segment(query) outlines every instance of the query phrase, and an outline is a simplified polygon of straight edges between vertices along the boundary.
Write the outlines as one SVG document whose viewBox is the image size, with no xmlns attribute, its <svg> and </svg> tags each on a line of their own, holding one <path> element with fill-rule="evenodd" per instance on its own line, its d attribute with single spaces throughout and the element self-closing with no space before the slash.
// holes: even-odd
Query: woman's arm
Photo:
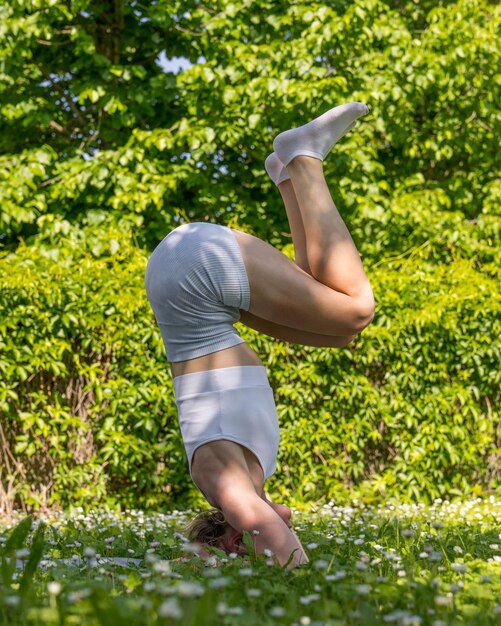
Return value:
<svg viewBox="0 0 501 626">
<path fill-rule="evenodd" d="M 220 500 L 221 507 L 227 523 L 240 532 L 248 531 L 254 541 L 256 553 L 260 554 L 269 549 L 283 567 L 291 558 L 288 568 L 307 563 L 308 559 L 300 542 L 294 532 L 274 510 L 271 506 L 254 492 L 248 490 L 244 495 L 241 491 L 231 490 L 224 493 Z"/>
<path fill-rule="evenodd" d="M 267 504 L 273 509 L 286 524 L 290 532 L 292 532 L 301 547 L 302 551 L 305 552 L 299 539 L 291 523 L 291 509 L 287 506 L 282 504 L 278 504 L 271 501 L 263 490 L 261 498 L 262 497 Z"/>
</svg>

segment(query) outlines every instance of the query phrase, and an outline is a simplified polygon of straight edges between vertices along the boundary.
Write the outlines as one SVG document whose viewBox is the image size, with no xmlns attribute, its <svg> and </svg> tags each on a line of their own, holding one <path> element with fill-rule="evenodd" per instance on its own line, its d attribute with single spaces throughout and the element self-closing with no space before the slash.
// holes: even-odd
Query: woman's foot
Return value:
<svg viewBox="0 0 501 626">
<path fill-rule="evenodd" d="M 323 161 L 336 142 L 355 125 L 356 120 L 370 111 L 365 104 L 358 102 L 351 102 L 333 108 L 305 125 L 281 133 L 275 138 L 273 146 L 277 156 L 285 167 L 297 156 L 309 156 Z"/>
<path fill-rule="evenodd" d="M 281 183 L 290 178 L 286 168 L 285 167 L 278 157 L 275 152 L 274 152 L 269 155 L 265 161 L 265 168 L 268 174 L 277 187 Z"/>
</svg>

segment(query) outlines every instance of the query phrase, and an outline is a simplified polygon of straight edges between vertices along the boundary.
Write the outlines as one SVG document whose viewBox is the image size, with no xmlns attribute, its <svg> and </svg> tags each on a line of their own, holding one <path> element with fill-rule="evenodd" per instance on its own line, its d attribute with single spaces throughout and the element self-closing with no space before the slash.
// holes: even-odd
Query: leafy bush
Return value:
<svg viewBox="0 0 501 626">
<path fill-rule="evenodd" d="M 375 322 L 354 344 L 342 350 L 321 350 L 278 343 L 242 327 L 243 336 L 262 355 L 275 391 L 283 433 L 278 472 L 269 485 L 281 497 L 292 493 L 295 501 L 350 497 L 355 491 L 369 497 L 390 494 L 412 499 L 464 493 L 494 486 L 499 478 L 499 421 L 494 415 L 499 378 L 499 353 L 494 340 L 501 330 L 491 302 L 496 281 L 475 268 L 475 261 L 460 257 L 438 265 L 433 260 L 432 244 L 375 265 L 370 271 L 379 305 Z M 97 224 L 80 231 L 61 221 L 58 227 L 66 234 L 58 242 L 19 247 L 15 254 L 4 255 L 0 268 L 4 294 L 0 305 L 1 347 L 2 474 L 4 506 L 13 500 L 31 506 L 108 501 L 126 505 L 165 506 L 184 499 L 190 502 L 198 497 L 190 484 L 178 428 L 172 387 L 164 350 L 142 283 L 147 256 L 134 244 L 131 232 Z"/>
<path fill-rule="evenodd" d="M 78 231 L 63 223 L 64 243 L 59 247 L 20 246 L 16 254 L 3 257 L 1 268 L 3 290 L 0 349 L 2 433 L 2 483 L 11 485 L 11 493 L 3 496 L 31 505 L 43 506 L 57 501 L 90 503 L 121 492 L 124 502 L 146 504 L 162 500 L 162 493 L 174 498 L 186 485 L 182 445 L 175 431 L 175 414 L 167 362 L 146 301 L 142 281 L 146 255 L 133 245 L 130 232 L 115 229 Z"/>
<path fill-rule="evenodd" d="M 280 400 L 280 410 L 284 425 L 282 465 L 288 478 L 287 487 L 296 489 L 300 498 L 314 499 L 348 497 L 354 489 L 369 497 L 398 495 L 417 500 L 462 494 L 498 484 L 500 465 L 499 417 L 494 414 L 499 386 L 499 347 L 494 344 L 500 330 L 491 302 L 496 282 L 477 271 L 471 261 L 460 259 L 439 267 L 427 264 L 427 252 L 417 249 L 402 258 L 388 261 L 371 271 L 378 307 L 374 324 L 364 332 L 354 346 L 339 350 L 303 350 L 286 366 L 275 362 L 272 371 Z"/>
</svg>

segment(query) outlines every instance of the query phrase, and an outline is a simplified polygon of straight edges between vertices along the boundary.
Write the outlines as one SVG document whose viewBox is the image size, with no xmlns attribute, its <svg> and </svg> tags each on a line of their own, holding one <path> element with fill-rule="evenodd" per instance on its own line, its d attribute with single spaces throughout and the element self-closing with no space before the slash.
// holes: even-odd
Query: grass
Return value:
<svg viewBox="0 0 501 626">
<path fill-rule="evenodd" d="M 404 505 L 369 507 L 360 504 L 345 508 L 329 505 L 307 515 L 296 513 L 295 525 L 312 562 L 289 572 L 273 565 L 270 557 L 231 558 L 219 553 L 216 564 L 207 565 L 192 554 L 193 547 L 178 533 L 190 512 L 146 515 L 139 511 L 113 512 L 75 512 L 44 521 L 25 518 L 11 528 L 0 527 L 0 625 L 52 625 L 133 626 L 174 625 L 211 626 L 228 625 L 367 626 L 393 624 L 397 626 L 493 626 L 501 623 L 501 501 L 494 499 L 452 503 L 437 501 L 431 507 Z"/>
</svg>

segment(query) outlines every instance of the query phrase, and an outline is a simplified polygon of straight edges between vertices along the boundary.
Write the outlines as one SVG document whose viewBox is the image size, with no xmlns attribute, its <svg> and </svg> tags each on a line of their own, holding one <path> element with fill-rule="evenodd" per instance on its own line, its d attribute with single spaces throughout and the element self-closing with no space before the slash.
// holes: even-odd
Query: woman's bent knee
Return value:
<svg viewBox="0 0 501 626">
<path fill-rule="evenodd" d="M 372 290 L 371 290 L 354 299 L 353 308 L 353 315 L 351 323 L 352 332 L 356 334 L 360 333 L 363 330 L 371 323 L 374 317 L 375 308 L 375 304 Z"/>
<path fill-rule="evenodd" d="M 339 348 L 348 346 L 351 343 L 355 340 L 357 334 L 353 334 L 353 335 L 338 337 L 333 337 L 331 341 L 330 340 L 328 348 L 329 347 L 339 347 Z"/>
</svg>

